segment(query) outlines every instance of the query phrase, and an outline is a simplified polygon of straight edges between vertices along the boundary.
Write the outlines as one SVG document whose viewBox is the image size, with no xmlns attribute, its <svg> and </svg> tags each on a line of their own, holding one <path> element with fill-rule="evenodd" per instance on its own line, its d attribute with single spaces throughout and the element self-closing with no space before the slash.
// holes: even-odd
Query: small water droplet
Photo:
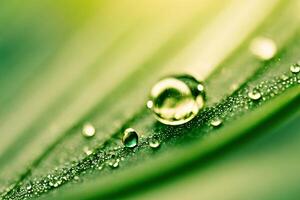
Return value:
<svg viewBox="0 0 300 200">
<path fill-rule="evenodd" d="M 154 108 L 153 107 L 153 101 L 149 100 L 148 102 L 147 100 L 147 107 L 150 109 Z"/>
<path fill-rule="evenodd" d="M 78 176 L 74 176 L 74 180 L 79 180 L 79 177 Z"/>
<path fill-rule="evenodd" d="M 86 137 L 90 137 L 94 136 L 96 131 L 94 126 L 90 123 L 87 123 L 83 125 L 82 131 L 82 135 Z"/>
<path fill-rule="evenodd" d="M 107 164 L 112 168 L 116 168 L 120 166 L 119 165 L 120 160 L 118 159 L 112 159 L 110 160 L 109 160 Z"/>
<path fill-rule="evenodd" d="M 183 124 L 193 119 L 204 106 L 204 86 L 198 81 L 193 77 L 189 75 L 181 75 L 179 76 L 172 76 L 164 78 L 154 85 L 150 93 L 150 99 L 147 103 L 147 107 L 153 111 L 155 118 L 159 121 L 164 124 L 171 125 L 178 125 Z"/>
<path fill-rule="evenodd" d="M 210 124 L 215 127 L 219 127 L 222 123 L 222 120 L 218 118 L 211 120 Z"/>
<path fill-rule="evenodd" d="M 198 91 L 200 92 L 204 92 L 204 86 L 203 85 L 199 83 L 197 86 Z"/>
<path fill-rule="evenodd" d="M 155 149 L 159 147 L 160 146 L 160 142 L 156 139 L 155 138 L 151 138 L 149 141 L 149 145 L 150 147 Z"/>
<path fill-rule="evenodd" d="M 91 155 L 93 152 L 89 147 L 85 146 L 83 149 L 84 153 L 87 155 Z"/>
<path fill-rule="evenodd" d="M 300 65 L 297 63 L 298 64 L 294 64 L 290 66 L 290 70 L 291 72 L 296 74 L 300 72 Z"/>
<path fill-rule="evenodd" d="M 253 39 L 250 45 L 250 51 L 256 56 L 260 59 L 264 60 L 268 60 L 272 58 L 273 58 L 277 51 L 277 48 L 275 43 L 272 39 L 264 37 L 257 37 Z"/>
<path fill-rule="evenodd" d="M 132 128 L 127 128 L 124 132 L 124 134 L 122 140 L 123 143 L 125 147 L 132 148 L 136 147 L 137 146 L 139 137 L 136 131 Z"/>
<path fill-rule="evenodd" d="M 32 188 L 31 184 L 30 186 L 29 184 L 26 188 L 27 190 L 31 190 Z"/>
<path fill-rule="evenodd" d="M 248 93 L 248 97 L 253 100 L 258 100 L 262 97 L 261 93 L 257 90 L 253 90 Z"/>
<path fill-rule="evenodd" d="M 97 168 L 98 170 L 102 170 L 104 167 L 103 163 L 102 165 L 101 163 Z"/>
<path fill-rule="evenodd" d="M 289 77 L 287 75 L 283 74 L 281 77 L 281 79 L 285 81 L 288 80 Z"/>
</svg>

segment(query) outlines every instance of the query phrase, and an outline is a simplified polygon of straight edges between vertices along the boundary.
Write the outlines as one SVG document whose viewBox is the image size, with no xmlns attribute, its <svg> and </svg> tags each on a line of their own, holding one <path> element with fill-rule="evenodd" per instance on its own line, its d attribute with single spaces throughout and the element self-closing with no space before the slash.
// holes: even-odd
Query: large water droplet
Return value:
<svg viewBox="0 0 300 200">
<path fill-rule="evenodd" d="M 147 107 L 152 110 L 156 119 L 164 124 L 171 125 L 178 125 L 183 124 L 193 119 L 204 106 L 204 86 L 198 81 L 193 77 L 189 75 L 182 75 L 180 76 L 173 76 L 167 77 L 161 80 L 155 84 L 150 93 L 150 99 L 147 103 Z"/>
<path fill-rule="evenodd" d="M 123 143 L 125 147 L 132 148 L 136 147 L 137 146 L 139 137 L 137 133 L 134 129 L 130 128 L 127 128 L 124 132 L 124 134 L 122 140 Z"/>
<path fill-rule="evenodd" d="M 250 45 L 250 51 L 256 56 L 260 59 L 264 60 L 268 60 L 272 58 L 273 58 L 277 51 L 277 48 L 275 42 L 271 39 L 264 37 L 258 37 L 253 39 Z"/>
<path fill-rule="evenodd" d="M 82 135 L 86 137 L 90 137 L 94 136 L 96 131 L 94 127 L 91 123 L 87 123 L 83 125 L 82 131 Z"/>
<path fill-rule="evenodd" d="M 290 70 L 291 72 L 296 74 L 300 72 L 300 64 L 299 63 L 295 63 L 297 64 L 294 64 L 290 66 Z"/>
</svg>

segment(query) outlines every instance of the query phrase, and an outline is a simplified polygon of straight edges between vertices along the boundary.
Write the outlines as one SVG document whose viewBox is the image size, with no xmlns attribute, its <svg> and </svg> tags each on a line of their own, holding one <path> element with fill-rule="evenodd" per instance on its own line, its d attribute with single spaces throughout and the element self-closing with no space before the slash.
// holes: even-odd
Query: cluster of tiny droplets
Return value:
<svg viewBox="0 0 300 200">
<path fill-rule="evenodd" d="M 185 125 L 176 127 L 177 131 L 171 132 L 174 134 L 163 133 L 150 135 L 149 137 L 140 139 L 138 146 L 133 149 L 119 146 L 114 148 L 104 147 L 97 149 L 83 159 L 68 165 L 60 169 L 56 169 L 43 178 L 38 179 L 34 179 L 30 182 L 22 183 L 22 182 L 15 186 L 10 187 L 1 195 L 3 199 L 26 199 L 39 196 L 70 181 L 76 182 L 80 181 L 80 175 L 84 174 L 93 169 L 100 170 L 106 167 L 113 169 L 118 168 L 121 162 L 127 157 L 133 156 L 136 151 L 145 148 L 157 149 L 161 144 L 161 142 L 166 142 L 171 138 L 182 137 L 181 131 L 187 129 L 189 125 Z M 287 73 L 275 78 L 271 80 L 263 81 L 258 84 L 253 88 L 249 87 L 243 88 L 234 94 L 226 98 L 218 104 L 212 107 L 204 108 L 203 110 L 195 120 L 197 123 L 192 126 L 201 127 L 207 132 L 211 132 L 211 128 L 218 128 L 225 121 L 231 118 L 239 116 L 248 110 L 258 106 L 289 88 L 300 83 L 299 73 L 293 68 L 292 73 Z M 172 131 L 176 128 L 171 127 Z"/>
</svg>

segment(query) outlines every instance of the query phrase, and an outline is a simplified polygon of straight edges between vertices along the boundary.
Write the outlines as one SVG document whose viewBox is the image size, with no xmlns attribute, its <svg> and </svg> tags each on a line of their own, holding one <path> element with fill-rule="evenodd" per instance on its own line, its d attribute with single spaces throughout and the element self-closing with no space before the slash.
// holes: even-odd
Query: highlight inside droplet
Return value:
<svg viewBox="0 0 300 200">
<path fill-rule="evenodd" d="M 178 125 L 183 124 L 193 119 L 204 106 L 204 88 L 203 84 L 190 75 L 182 75 L 178 76 L 170 76 L 163 79 L 156 83 L 153 87 L 150 93 L 150 98 L 147 103 L 147 107 L 152 110 L 157 120 L 165 124 L 170 125 Z"/>
</svg>

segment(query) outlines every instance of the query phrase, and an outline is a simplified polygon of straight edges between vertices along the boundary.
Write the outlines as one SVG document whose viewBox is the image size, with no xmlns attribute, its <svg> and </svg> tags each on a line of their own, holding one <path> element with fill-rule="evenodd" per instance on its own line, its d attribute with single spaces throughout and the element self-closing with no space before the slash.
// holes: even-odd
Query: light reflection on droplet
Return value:
<svg viewBox="0 0 300 200">
<path fill-rule="evenodd" d="M 148 102 L 147 100 L 147 107 L 150 109 L 152 109 L 153 105 L 153 101 L 149 100 Z"/>
<path fill-rule="evenodd" d="M 204 86 L 202 84 L 198 84 L 197 88 L 200 92 L 204 92 Z"/>
</svg>

